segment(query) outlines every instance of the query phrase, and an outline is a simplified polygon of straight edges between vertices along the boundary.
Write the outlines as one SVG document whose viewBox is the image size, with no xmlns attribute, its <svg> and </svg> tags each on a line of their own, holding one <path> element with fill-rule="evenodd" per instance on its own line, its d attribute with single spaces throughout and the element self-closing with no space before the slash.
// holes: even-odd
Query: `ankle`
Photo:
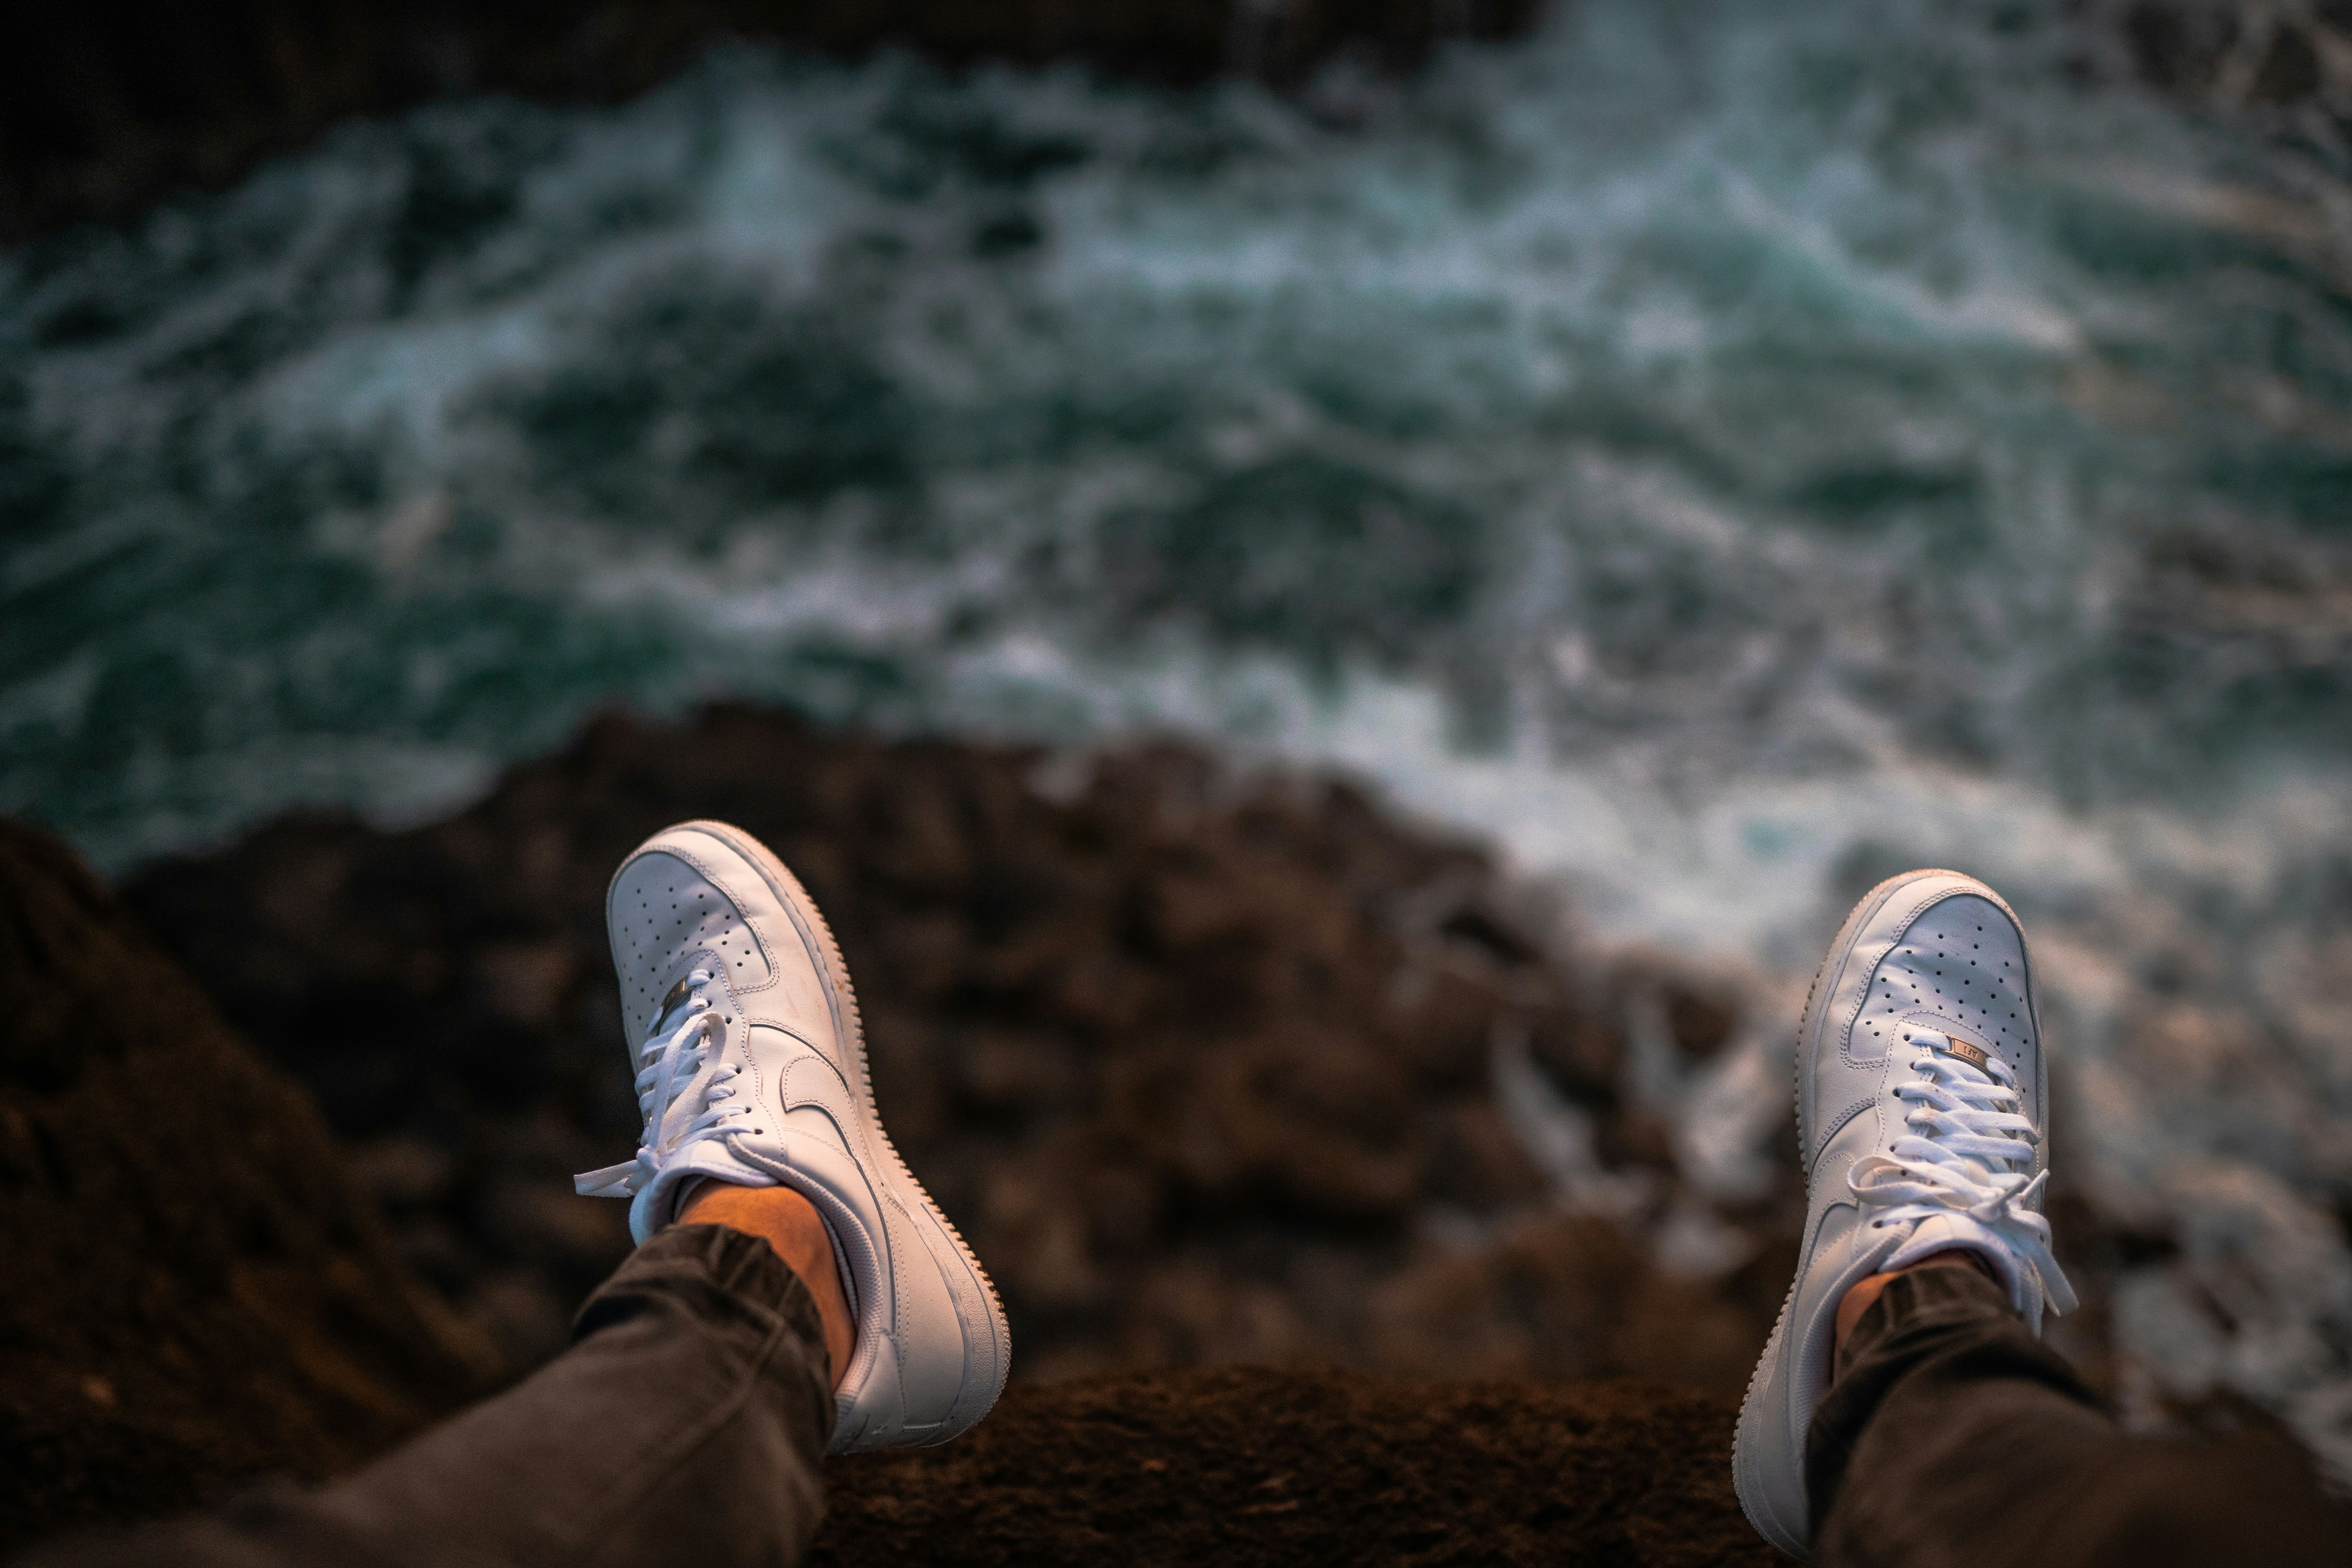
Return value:
<svg viewBox="0 0 2352 1568">
<path fill-rule="evenodd" d="M 830 1365 L 830 1384 L 837 1389 L 847 1369 L 855 1338 L 855 1324 L 830 1232 L 810 1201 L 793 1189 L 781 1186 L 755 1187 L 708 1180 L 700 1183 L 678 1208 L 677 1224 L 721 1226 L 765 1239 L 780 1258 L 807 1288 L 818 1309 Z"/>
<path fill-rule="evenodd" d="M 1916 1270 L 1943 1267 L 1969 1267 L 1992 1279 L 1993 1271 L 1975 1252 L 1956 1247 L 1930 1254 L 1903 1268 L 1868 1277 L 1851 1287 L 1841 1300 L 1835 1318 L 1832 1361 L 1833 1366 L 1858 1321 L 1895 1279 Z"/>
</svg>

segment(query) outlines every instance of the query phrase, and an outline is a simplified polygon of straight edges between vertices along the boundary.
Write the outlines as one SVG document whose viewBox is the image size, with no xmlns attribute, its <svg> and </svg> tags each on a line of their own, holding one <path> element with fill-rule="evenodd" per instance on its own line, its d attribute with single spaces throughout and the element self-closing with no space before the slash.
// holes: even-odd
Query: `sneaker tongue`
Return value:
<svg viewBox="0 0 2352 1568">
<path fill-rule="evenodd" d="M 1962 1062 L 1990 1078 L 1990 1055 L 1958 1029 L 1916 1026 L 1907 1032 L 1911 1041 Z M 1990 1161 L 1969 1155 L 1956 1154 L 1948 1156 L 1954 1163 L 1969 1172 L 1977 1181 L 1990 1183 L 1993 1178 L 2012 1173 L 2010 1164 L 2004 1161 Z"/>
<path fill-rule="evenodd" d="M 1990 1163 L 1973 1156 L 1961 1155 L 1954 1157 L 1957 1165 L 1967 1170 L 1979 1184 L 1991 1184 L 1996 1177 L 2012 1174 L 2007 1162 Z"/>
</svg>

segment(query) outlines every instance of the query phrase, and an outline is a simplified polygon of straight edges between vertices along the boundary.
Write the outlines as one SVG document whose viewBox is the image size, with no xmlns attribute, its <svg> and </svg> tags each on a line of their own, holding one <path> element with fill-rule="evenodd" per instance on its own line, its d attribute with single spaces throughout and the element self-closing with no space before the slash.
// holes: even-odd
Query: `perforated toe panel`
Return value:
<svg viewBox="0 0 2352 1568">
<path fill-rule="evenodd" d="M 691 865 L 673 854 L 656 851 L 639 856 L 622 870 L 608 898 L 608 927 L 630 1039 L 642 1039 L 653 1024 L 655 1010 L 684 954 L 708 949 L 727 966 L 730 984 L 739 994 L 767 983 L 770 964 L 755 936 L 731 900 Z"/>
<path fill-rule="evenodd" d="M 1948 1020 L 2007 1060 L 2031 1093 L 2036 1077 L 2029 1066 L 2034 1039 L 2022 942 L 2006 913 L 1989 900 L 1972 894 L 1937 901 L 1915 921 L 1876 969 L 1870 995 L 1853 1026 L 1854 1048 L 1878 1054 L 1900 1040 L 1906 1018 L 1932 1014 Z"/>
</svg>

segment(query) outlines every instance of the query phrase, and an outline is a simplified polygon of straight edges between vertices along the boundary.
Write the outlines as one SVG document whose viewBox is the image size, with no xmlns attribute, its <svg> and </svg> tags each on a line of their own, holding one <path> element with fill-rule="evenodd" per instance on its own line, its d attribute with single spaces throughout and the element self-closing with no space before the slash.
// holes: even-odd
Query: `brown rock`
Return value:
<svg viewBox="0 0 2352 1568">
<path fill-rule="evenodd" d="M 1322 1563 L 1551 1564 L 1769 1564 L 1783 1561 L 1746 1525 L 1731 1490 L 1729 1450 L 1736 1409 L 1731 1400 L 1624 1383 L 1558 1389 L 1499 1384 L 1417 1384 L 1329 1371 L 1239 1367 L 1014 1386 L 974 1435 L 945 1449 L 841 1462 L 828 1472 L 833 1495 L 814 1562 L 835 1568 L 870 1563 L 1225 1565 Z"/>
<path fill-rule="evenodd" d="M 1666 1129 L 1619 1093 L 1618 981 L 1588 987 L 1511 925 L 1496 872 L 1471 847 L 1403 826 L 1347 785 L 1231 776 L 1204 754 L 1161 744 L 1059 765 L 1046 790 L 1034 752 L 818 731 L 771 712 L 721 707 L 683 726 L 604 719 L 562 754 L 515 769 L 487 801 L 446 822 L 393 835 L 318 819 L 277 823 L 220 854 L 154 867 L 130 884 L 130 900 L 277 1059 L 312 1087 L 337 1129 L 360 1144 L 406 1256 L 526 1365 L 542 1301 L 576 1302 L 626 1247 L 617 1207 L 570 1196 L 568 1173 L 622 1157 L 637 1134 L 602 924 L 609 870 L 646 833 L 690 816 L 733 819 L 773 844 L 824 904 L 856 978 L 879 1098 L 901 1149 L 998 1278 L 1014 1324 L 1018 1375 L 1191 1362 L 1316 1359 L 1378 1369 L 1568 1377 L 1631 1369 L 1703 1383 L 1744 1373 L 1710 1350 L 1676 1367 L 1612 1348 L 1638 1311 L 1705 1344 L 1721 1300 L 1706 1288 L 1648 1294 L 1646 1255 L 1598 1221 L 1544 1219 L 1545 1185 L 1495 1103 L 1488 1068 L 1496 1040 L 1524 1036 L 1565 1090 L 1598 1110 L 1604 1163 L 1672 1171 Z M 1732 1315 L 1759 1344 L 1777 1300 L 1751 1311 L 1742 1296 Z M 1445 1315 L 1458 1306 L 1482 1325 L 1465 1339 Z M 1433 1249 L 1430 1225 L 1475 1243 Z"/>
<path fill-rule="evenodd" d="M 236 1037 L 213 1006 L 62 845 L 0 818 L 0 1254 L 8 1258 L 0 1323 L 0 1551 L 79 1522 L 130 1521 L 195 1505 L 228 1481 L 271 1469 L 311 1478 L 347 1468 L 408 1434 L 483 1385 L 490 1360 L 411 1279 L 306 1096 Z M 273 886 L 298 918 L 317 903 Z M 432 1184 L 413 1162 L 386 1180 Z"/>
</svg>

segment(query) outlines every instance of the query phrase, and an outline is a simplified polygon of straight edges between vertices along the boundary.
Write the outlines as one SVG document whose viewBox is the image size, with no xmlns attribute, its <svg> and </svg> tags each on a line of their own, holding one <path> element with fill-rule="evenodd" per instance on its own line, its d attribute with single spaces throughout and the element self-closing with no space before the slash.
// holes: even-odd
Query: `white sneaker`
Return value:
<svg viewBox="0 0 2352 1568">
<path fill-rule="evenodd" d="M 607 921 L 646 1131 L 635 1160 L 576 1177 L 581 1194 L 632 1197 L 631 1230 L 639 1242 L 675 1220 L 680 1196 L 702 1177 L 751 1186 L 787 1185 L 808 1198 L 827 1225 L 856 1325 L 851 1363 L 839 1388 L 832 1453 L 944 1443 L 972 1427 L 995 1403 L 1008 1373 L 1010 1333 L 995 1291 L 975 1257 L 908 1170 L 885 1132 L 875 1107 L 855 998 L 836 943 L 815 905 L 781 861 L 751 836 L 724 823 L 685 822 L 654 836 L 625 858 L 608 887 Z"/>
<path fill-rule="evenodd" d="M 1804 1483 L 1806 1430 L 1831 1380 L 1834 1317 L 1846 1290 L 1861 1279 L 1948 1248 L 1972 1252 L 1990 1264 L 2036 1334 L 2044 1305 L 2062 1314 L 2076 1302 L 2050 1250 L 2050 1226 L 2038 1210 L 2046 1173 L 2047 1080 L 2025 939 L 2012 910 L 1983 883 L 1949 870 L 1916 870 L 1880 883 L 1853 908 L 1814 979 L 1799 1032 L 1795 1072 L 1800 1151 L 1808 1176 L 1807 1233 L 1790 1295 L 1748 1388 L 1737 1429 L 1734 1484 L 1748 1518 L 1769 1541 L 1795 1557 L 1805 1556 L 1811 1523 Z"/>
</svg>

